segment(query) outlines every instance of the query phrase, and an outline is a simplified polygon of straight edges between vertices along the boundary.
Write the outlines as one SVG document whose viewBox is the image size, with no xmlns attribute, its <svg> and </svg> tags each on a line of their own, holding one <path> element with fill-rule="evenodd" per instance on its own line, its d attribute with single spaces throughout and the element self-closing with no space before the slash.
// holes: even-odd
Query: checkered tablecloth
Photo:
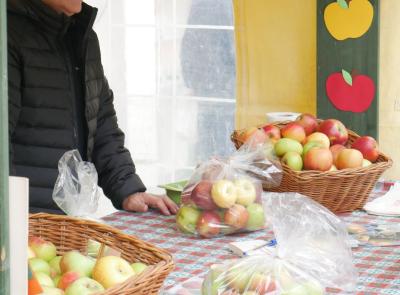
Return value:
<svg viewBox="0 0 400 295">
<path fill-rule="evenodd" d="M 231 259 L 236 257 L 228 251 L 227 244 L 234 241 L 253 239 L 272 239 L 272 234 L 264 231 L 220 237 L 211 239 L 200 239 L 184 235 L 175 229 L 175 218 L 171 216 L 161 216 L 158 212 L 151 211 L 146 213 L 139 213 L 118 212 L 104 218 L 107 223 L 127 233 L 138 237 L 168 251 L 173 254 L 176 266 L 174 270 L 167 278 L 164 285 L 164 290 L 179 285 L 195 277 L 202 277 L 210 265 L 222 262 L 226 259 Z M 356 294 L 370 295 L 375 294 L 400 294 L 400 247 L 363 247 L 354 248 L 354 262 L 359 272 L 357 290 Z M 400 223 L 400 218 L 393 218 L 373 216 L 360 211 L 341 216 L 346 223 L 375 224 Z M 381 194 L 387 189 L 387 185 L 379 184 L 374 192 L 374 196 Z"/>
</svg>

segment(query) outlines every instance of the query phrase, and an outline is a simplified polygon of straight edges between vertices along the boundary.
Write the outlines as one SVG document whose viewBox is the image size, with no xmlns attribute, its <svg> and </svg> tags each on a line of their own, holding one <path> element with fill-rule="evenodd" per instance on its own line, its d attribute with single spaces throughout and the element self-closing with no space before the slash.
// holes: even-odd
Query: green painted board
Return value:
<svg viewBox="0 0 400 295">
<path fill-rule="evenodd" d="M 379 41 L 379 0 L 369 0 L 373 7 L 373 16 L 372 23 L 367 32 L 359 38 L 351 38 L 340 41 L 334 38 L 328 30 L 324 20 L 324 11 L 329 4 L 337 2 L 333 0 L 317 0 L 317 63 L 318 67 L 317 82 L 317 116 L 324 119 L 331 118 L 336 118 L 343 122 L 348 128 L 353 130 L 362 135 L 370 135 L 377 139 L 378 133 L 378 75 L 379 63 L 378 59 Z M 349 72 L 351 72 L 355 70 L 356 74 L 365 75 L 371 78 L 375 87 L 375 93 L 372 102 L 367 110 L 362 112 L 356 112 L 340 110 L 333 104 L 338 104 L 334 97 L 334 102 L 328 98 L 326 87 L 326 82 L 329 76 L 335 72 L 341 72 L 343 68 Z M 336 90 L 339 87 L 331 87 Z"/>
<path fill-rule="evenodd" d="M 9 254 L 9 240 L 8 203 L 8 184 L 9 164 L 8 157 L 9 153 L 8 144 L 8 96 L 7 87 L 8 83 L 7 74 L 7 46 L 6 23 L 6 0 L 0 0 L 0 295 L 10 295 L 10 285 Z"/>
</svg>

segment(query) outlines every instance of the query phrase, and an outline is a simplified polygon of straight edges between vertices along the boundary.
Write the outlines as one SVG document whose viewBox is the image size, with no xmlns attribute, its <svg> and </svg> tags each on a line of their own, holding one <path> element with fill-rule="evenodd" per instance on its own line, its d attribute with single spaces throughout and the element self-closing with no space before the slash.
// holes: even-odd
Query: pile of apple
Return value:
<svg viewBox="0 0 400 295">
<path fill-rule="evenodd" d="M 116 256 L 104 256 L 98 259 L 96 257 L 86 256 L 77 251 L 71 251 L 67 252 L 62 256 L 57 256 L 57 250 L 54 244 L 39 237 L 32 237 L 29 239 L 28 254 L 28 263 L 36 279 L 39 283 L 43 290 L 42 294 L 53 295 L 83 295 L 96 294 L 123 282 L 129 278 L 144 271 L 147 265 L 141 262 L 137 262 L 130 264 L 123 258 Z M 100 243 L 90 240 L 87 247 L 87 253 L 96 253 L 92 256 L 96 256 L 100 247 Z"/>
<path fill-rule="evenodd" d="M 267 262 L 259 258 L 254 257 L 245 262 L 236 263 L 232 266 L 220 265 L 212 265 L 202 285 L 202 295 L 265 295 L 270 294 L 299 295 L 324 295 L 323 287 L 315 280 L 296 279 L 286 268 L 281 265 L 280 267 L 273 267 L 270 263 L 262 265 Z"/>
<path fill-rule="evenodd" d="M 356 168 L 369 166 L 377 160 L 379 155 L 378 146 L 374 138 L 367 136 L 358 137 L 351 145 L 348 141 L 348 131 L 341 121 L 334 119 L 328 119 L 319 123 L 317 119 L 312 115 L 308 114 L 303 114 L 298 117 L 296 121 L 291 122 L 280 128 L 275 125 L 271 124 L 258 128 L 253 127 L 246 130 L 239 135 L 239 139 L 244 142 L 251 139 L 255 144 L 263 143 L 269 139 L 274 145 L 274 149 L 276 156 L 280 157 L 281 161 L 293 170 L 298 171 L 305 170 L 332 171 L 351 168 Z"/>
<path fill-rule="evenodd" d="M 189 198 L 184 200 L 176 218 L 177 226 L 182 232 L 190 234 L 198 234 L 203 237 L 208 238 L 222 234 L 228 234 L 245 230 L 252 231 L 260 229 L 265 227 L 265 222 L 264 211 L 261 202 L 261 196 L 262 188 L 261 183 L 252 178 L 245 177 L 235 179 L 203 180 L 192 186 L 189 192 L 184 191 L 184 194 L 189 194 Z"/>
</svg>

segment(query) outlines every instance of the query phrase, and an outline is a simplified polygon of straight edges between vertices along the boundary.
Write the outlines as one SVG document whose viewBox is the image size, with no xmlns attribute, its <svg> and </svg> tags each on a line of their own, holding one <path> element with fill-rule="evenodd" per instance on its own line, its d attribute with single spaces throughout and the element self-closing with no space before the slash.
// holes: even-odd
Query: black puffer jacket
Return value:
<svg viewBox="0 0 400 295">
<path fill-rule="evenodd" d="M 120 208 L 123 200 L 132 193 L 145 191 L 145 187 L 135 172 L 135 167 L 128 151 L 124 147 L 124 135 L 118 127 L 116 115 L 113 104 L 113 95 L 104 76 L 100 55 L 98 39 L 92 27 L 97 10 L 83 3 L 82 13 L 71 18 L 58 14 L 43 4 L 41 0 L 8 0 L 8 51 L 9 99 L 10 172 L 14 175 L 28 177 L 30 181 L 30 202 L 31 212 L 46 209 L 59 209 L 52 199 L 52 192 L 58 173 L 57 167 L 60 157 L 67 151 L 78 147 L 76 108 L 74 102 L 77 88 L 74 84 L 72 64 L 68 56 L 64 37 L 72 21 L 81 27 L 82 34 L 76 37 L 77 43 L 72 45 L 80 47 L 83 72 L 82 86 L 83 90 L 85 122 L 81 123 L 87 127 L 87 151 L 86 158 L 95 164 L 99 177 L 99 184 L 116 207 Z"/>
</svg>

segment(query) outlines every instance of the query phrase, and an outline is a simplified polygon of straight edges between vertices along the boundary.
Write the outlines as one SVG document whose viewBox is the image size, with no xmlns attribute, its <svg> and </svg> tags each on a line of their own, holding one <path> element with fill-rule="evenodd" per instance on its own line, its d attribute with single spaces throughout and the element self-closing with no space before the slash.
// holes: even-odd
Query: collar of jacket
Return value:
<svg viewBox="0 0 400 295">
<path fill-rule="evenodd" d="M 7 5 L 7 9 L 12 12 L 28 17 L 37 22 L 41 27 L 44 30 L 59 37 L 64 36 L 70 25 L 73 22 L 84 27 L 86 32 L 85 37 L 88 31 L 92 28 L 94 22 L 97 14 L 97 8 L 92 7 L 83 2 L 81 12 L 71 17 L 69 17 L 62 13 L 60 14 L 55 11 L 43 3 L 42 0 L 8 0 Z"/>
</svg>

